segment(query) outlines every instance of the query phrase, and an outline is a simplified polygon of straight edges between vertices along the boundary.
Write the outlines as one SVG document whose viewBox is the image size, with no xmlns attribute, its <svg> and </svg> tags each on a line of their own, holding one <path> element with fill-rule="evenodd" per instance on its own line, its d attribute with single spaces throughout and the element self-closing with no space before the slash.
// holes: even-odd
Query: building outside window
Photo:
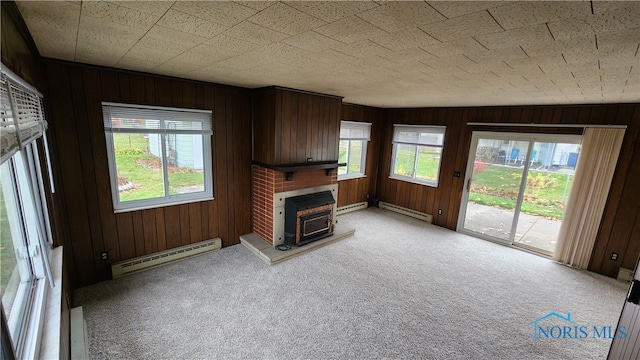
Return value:
<svg viewBox="0 0 640 360">
<path fill-rule="evenodd" d="M 367 143 L 370 139 L 370 134 L 371 124 L 362 122 L 341 121 L 339 149 L 339 163 L 346 163 L 347 165 L 338 168 L 338 180 L 341 180 L 365 176 L 365 171 L 367 148 Z"/>
<path fill-rule="evenodd" d="M 112 195 L 115 212 L 120 212 L 213 199 L 212 162 L 211 157 L 212 115 L 211 111 L 157 107 L 110 103 L 103 103 L 103 112 Z"/>
<path fill-rule="evenodd" d="M 404 125 L 394 124 L 393 143 L 393 150 L 390 178 L 437 187 L 438 183 L 441 160 L 442 150 L 444 142 L 445 126 L 426 126 Z"/>
</svg>

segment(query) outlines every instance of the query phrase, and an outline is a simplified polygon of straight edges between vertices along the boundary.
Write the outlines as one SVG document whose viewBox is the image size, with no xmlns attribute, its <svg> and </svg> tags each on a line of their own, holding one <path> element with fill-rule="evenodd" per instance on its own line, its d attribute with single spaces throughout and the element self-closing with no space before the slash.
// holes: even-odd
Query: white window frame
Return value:
<svg viewBox="0 0 640 360">
<path fill-rule="evenodd" d="M 125 212 L 167 206 L 210 200 L 213 199 L 212 161 L 211 141 L 212 133 L 212 110 L 201 110 L 138 105 L 103 102 L 103 113 L 112 197 L 115 213 Z M 163 176 L 165 188 L 165 197 L 126 201 L 120 201 L 118 185 L 113 133 L 142 134 L 145 135 L 158 134 L 160 138 L 163 165 L 166 164 L 166 136 L 173 134 L 182 135 L 187 134 L 202 135 L 203 141 L 203 156 L 204 191 L 181 194 L 170 194 L 167 167 L 163 166 Z M 123 113 L 131 119 L 151 119 L 159 121 L 159 129 L 141 128 L 119 127 L 112 119 L 117 118 Z M 200 121 L 202 125 L 202 130 L 171 129 L 164 126 L 165 120 L 178 121 Z M 111 117 L 114 113 L 120 115 Z"/>
<path fill-rule="evenodd" d="M 28 248 L 27 226 L 24 221 L 24 209 L 21 202 L 20 186 L 17 179 L 17 170 L 12 156 L 1 165 L 5 167 L 1 171 L 3 196 L 7 214 L 11 235 L 12 244 L 15 254 L 18 272 L 13 272 L 2 298 L 3 307 L 10 304 L 10 309 L 4 309 L 11 312 L 7 319 L 7 323 L 15 353 L 20 351 L 27 331 L 21 331 L 26 328 L 26 323 L 29 316 L 29 309 L 32 302 L 29 298 L 33 296 L 31 291 L 36 279 L 30 259 L 26 259 L 21 256 Z M 13 301 L 7 305 L 12 296 Z"/>
<path fill-rule="evenodd" d="M 392 154 L 389 178 L 413 183 L 435 187 L 438 187 L 440 173 L 442 160 L 442 150 L 444 147 L 444 139 L 446 130 L 446 126 L 420 125 L 416 125 L 394 124 L 394 128 L 392 144 Z M 425 180 L 416 177 L 419 157 L 419 148 L 422 146 L 435 147 L 441 149 L 436 178 L 435 180 Z M 394 173 L 398 145 L 404 145 L 416 145 L 414 165 L 412 176 L 408 176 Z M 409 142 L 400 140 L 399 137 L 400 132 L 414 130 L 424 133 L 428 133 L 442 135 L 442 143 L 423 141 Z"/>
<path fill-rule="evenodd" d="M 44 322 L 45 305 L 49 288 L 45 283 L 49 281 L 50 287 L 54 287 L 49 260 L 49 256 L 51 248 L 47 238 L 48 234 L 41 217 L 48 217 L 46 208 L 41 213 L 36 205 L 37 197 L 41 194 L 32 187 L 32 176 L 29 167 L 36 164 L 37 158 L 36 153 L 29 151 L 25 148 L 14 156 L 13 161 L 16 168 L 16 177 L 23 219 L 23 224 L 27 241 L 27 252 L 31 260 L 33 274 L 36 280 L 33 289 L 33 300 L 29 312 L 27 331 L 21 350 L 25 358 L 30 358 L 30 354 L 35 354 L 39 352 Z M 35 142 L 29 145 L 35 148 Z"/>
<path fill-rule="evenodd" d="M 366 177 L 366 166 L 367 144 L 370 140 L 371 127 L 372 123 L 363 122 L 345 121 L 341 121 L 339 142 L 344 141 L 348 141 L 347 150 L 347 165 L 341 168 L 347 167 L 347 174 L 338 174 L 338 180 L 345 180 Z M 351 148 L 351 141 L 362 141 L 361 157 L 360 172 L 349 172 L 349 152 Z M 362 130 L 364 135 L 361 137 L 352 136 L 350 131 L 348 136 L 344 137 L 342 135 L 342 129 L 357 130 Z"/>
<path fill-rule="evenodd" d="M 5 167 L 2 175 L 3 192 L 11 190 L 5 197 L 10 207 L 17 207 L 12 215 L 12 237 L 16 237 L 13 244 L 16 257 L 21 259 L 18 266 L 28 273 L 28 281 L 20 285 L 15 294 L 14 303 L 18 301 L 22 304 L 22 312 L 14 315 L 13 310 L 2 330 L 10 333 L 11 349 L 15 358 L 39 358 L 42 335 L 45 331 L 44 318 L 48 297 L 49 289 L 56 286 L 49 263 L 52 241 L 49 217 L 43 184 L 43 177 L 36 143 L 37 139 L 44 137 L 47 126 L 45 119 L 41 93 L 2 65 L 2 104 L 0 104 L 0 133 L 1 147 L 0 164 Z M 50 172 L 47 142 L 45 137 L 43 143 L 47 159 L 47 167 Z M 52 192 L 54 188 L 52 173 L 48 172 Z"/>
</svg>

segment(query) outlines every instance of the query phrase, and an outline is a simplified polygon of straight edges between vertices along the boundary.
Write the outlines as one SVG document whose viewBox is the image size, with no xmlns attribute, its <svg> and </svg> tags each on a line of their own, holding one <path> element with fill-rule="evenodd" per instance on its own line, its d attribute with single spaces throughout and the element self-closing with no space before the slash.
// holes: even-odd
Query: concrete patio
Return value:
<svg viewBox="0 0 640 360">
<path fill-rule="evenodd" d="M 520 212 L 514 243 L 536 248 L 546 252 L 552 253 L 555 247 L 557 235 L 562 221 L 546 219 L 542 217 L 527 214 Z M 465 228 L 483 234 L 504 240 L 508 240 L 513 217 L 513 211 L 469 202 L 467 208 L 467 212 L 465 224 Z"/>
</svg>

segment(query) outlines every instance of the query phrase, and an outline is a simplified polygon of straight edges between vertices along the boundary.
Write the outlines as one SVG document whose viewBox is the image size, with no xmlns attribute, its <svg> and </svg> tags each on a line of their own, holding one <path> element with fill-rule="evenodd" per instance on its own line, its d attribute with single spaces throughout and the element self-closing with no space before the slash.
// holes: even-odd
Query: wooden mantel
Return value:
<svg viewBox="0 0 640 360">
<path fill-rule="evenodd" d="M 331 176 L 332 172 L 337 168 L 342 166 L 346 166 L 346 163 L 338 163 L 337 161 L 321 162 L 314 162 L 294 164 L 278 165 L 271 165 L 260 162 L 254 161 L 252 163 L 256 165 L 278 171 L 286 174 L 286 180 L 289 181 L 293 180 L 293 177 L 296 172 L 302 171 L 324 169 L 326 170 L 326 175 Z"/>
</svg>

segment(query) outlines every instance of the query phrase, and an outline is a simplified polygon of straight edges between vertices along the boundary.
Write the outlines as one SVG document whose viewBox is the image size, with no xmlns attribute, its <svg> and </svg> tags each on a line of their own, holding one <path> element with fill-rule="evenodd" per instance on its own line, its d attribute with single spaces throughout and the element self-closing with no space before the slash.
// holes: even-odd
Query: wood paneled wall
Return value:
<svg viewBox="0 0 640 360">
<path fill-rule="evenodd" d="M 377 196 L 376 190 L 377 186 L 380 149 L 380 140 L 382 132 L 382 122 L 383 110 L 376 108 L 365 106 L 349 104 L 343 104 L 341 109 L 341 120 L 367 122 L 372 124 L 371 131 L 371 139 L 367 145 L 367 151 L 365 171 L 366 177 L 354 179 L 343 180 L 339 180 L 338 201 L 337 207 L 340 207 L 373 199 Z"/>
<path fill-rule="evenodd" d="M 2 1 L 1 6 L 1 22 L 2 26 L 1 37 L 1 62 L 13 72 L 24 80 L 38 89 L 42 87 L 42 67 L 39 61 L 40 56 L 36 46 L 18 9 L 14 2 L 10 1 Z"/>
<path fill-rule="evenodd" d="M 254 126 L 253 130 L 254 160 L 265 164 L 274 165 L 300 164 L 310 162 L 337 161 L 338 157 L 338 143 L 341 97 L 317 94 L 277 87 L 270 87 L 255 90 L 254 97 L 253 115 Z"/>
<path fill-rule="evenodd" d="M 251 94 L 249 90 L 50 61 L 46 61 L 47 95 L 55 153 L 54 168 L 60 196 L 64 199 L 59 209 L 65 214 L 62 226 L 69 235 L 65 243 L 74 287 L 110 278 L 110 262 L 121 260 L 215 237 L 221 237 L 225 246 L 238 243 L 238 236 L 250 231 L 250 211 L 251 117 Z M 273 142 L 256 142 L 255 154 L 260 162 L 303 163 L 307 157 L 320 156 L 320 160 L 336 158 L 338 144 L 329 141 L 333 136 L 328 132 L 326 145 L 320 128 L 340 119 L 372 122 L 372 138 L 367 156 L 367 178 L 340 182 L 339 206 L 367 200 L 367 196 L 435 215 L 433 223 L 452 229 L 456 227 L 471 134 L 472 130 L 540 132 L 541 128 L 468 127 L 466 122 L 497 122 L 561 124 L 626 124 L 628 128 L 589 270 L 615 277 L 620 266 L 632 267 L 640 251 L 640 194 L 634 186 L 640 171 L 640 146 L 637 141 L 640 130 L 640 105 L 632 105 L 393 109 L 379 109 L 355 105 L 329 106 L 327 112 L 331 114 L 341 108 L 341 116 L 321 116 L 317 122 L 293 123 L 294 119 L 308 119 L 324 103 L 303 92 L 286 91 L 280 95 L 280 116 L 276 111 L 278 101 L 266 111 L 287 120 L 263 128 L 259 118 L 252 137 L 263 136 L 262 131 L 281 134 L 280 138 L 273 137 Z M 216 199 L 212 201 L 114 215 L 111 202 L 100 101 L 129 102 L 142 104 L 210 109 L 214 110 L 214 190 Z M 440 186 L 436 188 L 389 179 L 393 123 L 447 125 L 440 180 Z M 101 251 L 109 251 L 110 261 L 102 261 L 99 256 Z M 557 128 L 545 130 L 564 133 L 575 131 Z M 609 260 L 612 252 L 620 254 L 619 261 Z M 282 102 L 299 104 L 287 109 L 282 106 Z M 287 146 L 283 145 L 284 134 L 289 134 Z M 453 177 L 454 170 L 463 173 L 460 178 Z M 262 116 L 255 109 L 253 116 Z"/>
<path fill-rule="evenodd" d="M 473 110 L 467 109 L 423 109 L 390 109 L 386 110 L 382 136 L 379 173 L 379 187 L 378 191 L 380 200 L 433 215 L 433 223 L 454 230 L 459 206 L 459 194 L 462 188 L 464 177 L 457 178 L 453 177 L 453 171 L 460 171 L 464 173 L 464 163 L 468 150 L 469 136 L 462 129 Z M 437 125 L 446 126 L 445 140 L 443 150 L 438 188 L 391 179 L 389 177 L 391 167 L 393 124 Z M 443 215 L 437 215 L 439 209 L 443 210 Z"/>
<path fill-rule="evenodd" d="M 378 191 L 381 200 L 434 215 L 433 223 L 452 229 L 456 229 L 472 130 L 493 131 L 575 133 L 576 129 L 560 128 L 517 127 L 512 128 L 484 126 L 474 128 L 467 126 L 467 122 L 476 122 L 556 124 L 591 124 L 596 125 L 609 124 L 628 125 L 622 149 L 614 177 L 589 269 L 602 274 L 615 277 L 620 266 L 633 268 L 640 252 L 640 193 L 636 184 L 640 174 L 640 146 L 638 139 L 640 128 L 640 104 L 624 104 L 619 105 L 569 106 L 488 107 L 478 108 L 446 108 L 390 109 L 385 111 L 382 137 L 379 172 Z M 447 125 L 439 183 L 437 188 L 389 179 L 392 145 L 393 124 Z M 617 261 L 609 259 L 614 251 L 621 255 Z M 461 171 L 460 179 L 453 176 L 453 171 Z M 438 216 L 438 209 L 443 209 L 443 214 Z"/>
<path fill-rule="evenodd" d="M 47 60 L 45 64 L 50 127 L 57 150 L 53 155 L 56 162 L 55 176 L 58 188 L 62 195 L 68 237 L 65 242 L 74 288 L 110 278 L 110 264 L 119 261 L 217 237 L 221 238 L 224 246 L 238 244 L 240 235 L 251 231 L 251 197 L 251 92 L 245 89 L 100 68 Z M 214 200 L 145 210 L 114 214 L 110 188 L 106 145 L 101 106 L 102 101 L 213 110 L 214 133 L 212 145 Z M 101 260 L 100 253 L 108 250 L 109 261 Z"/>
</svg>

